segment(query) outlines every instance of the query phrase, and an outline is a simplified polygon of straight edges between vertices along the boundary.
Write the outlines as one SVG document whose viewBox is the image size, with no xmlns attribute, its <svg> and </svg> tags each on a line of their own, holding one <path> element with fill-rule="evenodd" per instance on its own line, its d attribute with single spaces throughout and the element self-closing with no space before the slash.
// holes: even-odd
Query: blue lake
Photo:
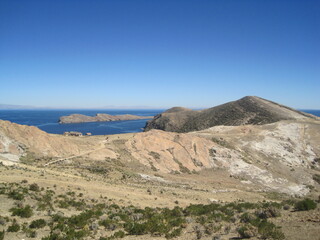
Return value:
<svg viewBox="0 0 320 240">
<path fill-rule="evenodd" d="M 104 113 L 113 115 L 128 114 L 143 116 L 154 116 L 162 112 L 164 110 L 0 110 L 0 119 L 4 120 L 8 120 L 15 123 L 32 126 L 35 126 L 49 133 L 61 134 L 67 131 L 76 131 L 81 132 L 84 134 L 88 132 L 92 133 L 92 135 L 101 135 L 125 133 L 140 132 L 145 126 L 148 119 L 140 120 L 121 121 L 105 122 L 75 123 L 77 124 L 59 124 L 58 121 L 61 116 L 64 116 L 77 113 L 90 116 L 94 116 L 98 113 Z"/>
</svg>

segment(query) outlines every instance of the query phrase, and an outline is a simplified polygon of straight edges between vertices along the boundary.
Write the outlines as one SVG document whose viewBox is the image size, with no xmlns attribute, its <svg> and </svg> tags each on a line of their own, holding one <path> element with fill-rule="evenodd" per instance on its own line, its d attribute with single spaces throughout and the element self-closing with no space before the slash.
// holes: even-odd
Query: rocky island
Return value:
<svg viewBox="0 0 320 240">
<path fill-rule="evenodd" d="M 76 123 L 95 122 L 99 122 L 116 121 L 133 120 L 146 119 L 150 119 L 154 117 L 152 116 L 140 116 L 128 114 L 120 115 L 113 115 L 97 113 L 96 116 L 88 116 L 80 114 L 72 114 L 68 116 L 64 116 L 60 117 L 59 122 L 61 124 L 72 123 Z"/>
</svg>

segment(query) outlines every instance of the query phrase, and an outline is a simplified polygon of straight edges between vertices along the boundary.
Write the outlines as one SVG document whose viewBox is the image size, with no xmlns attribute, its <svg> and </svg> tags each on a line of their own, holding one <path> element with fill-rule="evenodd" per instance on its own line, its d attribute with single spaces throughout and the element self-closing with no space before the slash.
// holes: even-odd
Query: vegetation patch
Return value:
<svg viewBox="0 0 320 240">
<path fill-rule="evenodd" d="M 317 207 L 317 203 L 314 201 L 308 198 L 305 199 L 301 201 L 296 202 L 295 206 L 295 210 L 300 211 L 306 211 L 314 209 Z"/>
<path fill-rule="evenodd" d="M 20 229 L 20 225 L 14 222 L 13 224 L 8 227 L 7 231 L 10 232 L 18 232 Z"/>
<path fill-rule="evenodd" d="M 48 219 L 39 218 L 30 222 L 21 224 L 25 220 L 6 217 L 0 222 L 8 232 L 18 232 L 29 238 L 37 238 L 37 230 L 45 227 L 50 229 L 50 233 L 41 240 L 54 240 L 85 239 L 94 238 L 97 230 L 107 232 L 107 236 L 99 238 L 102 240 L 110 240 L 123 238 L 129 235 L 148 235 L 153 238 L 161 236 L 169 239 L 184 236 L 191 226 L 195 238 L 211 237 L 214 233 L 225 234 L 236 231 L 241 238 L 250 238 L 283 240 L 284 236 L 280 228 L 271 222 L 269 218 L 276 218 L 280 216 L 280 210 L 285 208 L 289 209 L 294 206 L 296 210 L 307 210 L 316 208 L 316 204 L 313 200 L 307 199 L 298 202 L 294 200 L 287 200 L 280 203 L 274 202 L 261 202 L 255 203 L 243 202 L 200 204 L 192 204 L 183 208 L 176 206 L 172 209 L 166 208 L 140 208 L 133 206 L 123 207 L 100 198 L 101 203 L 96 199 L 79 198 L 80 194 L 69 190 L 63 194 L 58 195 L 51 189 L 37 191 L 38 187 L 31 191 L 30 186 L 8 183 L 0 185 L 0 193 L 13 197 L 20 193 L 29 201 L 31 205 L 22 206 L 21 201 L 17 201 L 17 206 L 11 209 L 12 215 L 27 219 L 33 215 L 33 207 L 38 206 L 37 211 L 44 211 Z M 59 208 L 81 211 L 71 216 L 65 216 L 63 211 L 53 210 Z M 234 224 L 238 225 L 237 229 L 230 227 Z M 99 229 L 99 225 L 105 227 Z M 4 231 L 0 235 L 4 236 Z"/>
<path fill-rule="evenodd" d="M 31 228 L 42 228 L 46 226 L 46 221 L 43 219 L 40 219 L 32 221 L 30 225 L 28 226 Z"/>
<path fill-rule="evenodd" d="M 29 218 L 33 215 L 33 211 L 30 205 L 27 205 L 27 206 L 20 208 L 11 208 L 10 211 L 12 212 L 12 216 L 18 216 L 24 218 Z"/>
</svg>

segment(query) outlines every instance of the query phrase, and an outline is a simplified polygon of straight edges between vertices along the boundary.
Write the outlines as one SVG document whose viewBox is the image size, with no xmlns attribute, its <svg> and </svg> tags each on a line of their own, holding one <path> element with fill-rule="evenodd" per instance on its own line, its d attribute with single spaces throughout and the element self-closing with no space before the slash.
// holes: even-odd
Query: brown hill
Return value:
<svg viewBox="0 0 320 240">
<path fill-rule="evenodd" d="M 174 107 L 156 116 L 148 122 L 145 128 L 145 132 L 151 129 L 158 129 L 175 132 L 188 132 L 201 130 L 220 125 L 231 126 L 247 125 L 248 124 L 258 125 L 276 122 L 282 120 L 290 120 L 299 119 L 316 118 L 316 117 L 267 100 L 253 96 L 248 96 L 239 100 L 231 102 L 211 108 L 199 111 L 194 111 L 187 109 Z"/>
</svg>

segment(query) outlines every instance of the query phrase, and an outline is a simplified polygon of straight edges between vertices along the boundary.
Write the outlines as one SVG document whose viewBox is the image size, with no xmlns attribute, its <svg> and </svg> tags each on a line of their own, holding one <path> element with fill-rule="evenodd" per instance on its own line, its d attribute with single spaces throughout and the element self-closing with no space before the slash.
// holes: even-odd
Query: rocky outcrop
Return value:
<svg viewBox="0 0 320 240">
<path fill-rule="evenodd" d="M 155 130 L 136 134 L 126 142 L 126 148 L 134 158 L 155 171 L 171 173 L 190 173 L 209 168 L 223 170 L 235 179 L 240 179 L 250 186 L 260 186 L 266 191 L 275 191 L 290 194 L 304 195 L 309 191 L 306 185 L 314 185 L 315 183 L 312 179 L 312 169 L 320 169 L 320 164 L 317 159 L 320 155 L 320 145 L 316 142 L 320 141 L 320 123 L 316 121 L 300 121 L 291 120 L 262 125 L 230 126 L 217 126 L 201 131 L 186 133 L 178 133 Z"/>
<path fill-rule="evenodd" d="M 79 138 L 70 138 L 62 135 L 54 134 L 49 134 L 33 126 L 22 125 L 0 120 L 0 159 L 15 161 L 19 161 L 20 156 L 26 156 L 29 152 L 36 156 L 43 157 L 66 157 L 80 154 L 89 150 L 98 144 L 94 141 L 90 141 Z"/>
<path fill-rule="evenodd" d="M 63 124 L 70 123 L 75 123 L 94 122 L 99 122 L 116 121 L 133 120 L 146 119 L 150 119 L 154 117 L 152 116 L 140 116 L 127 114 L 123 115 L 118 115 L 100 114 L 96 114 L 96 116 L 88 116 L 80 114 L 72 114 L 68 116 L 63 116 L 59 118 L 59 123 Z"/>
<path fill-rule="evenodd" d="M 166 131 L 179 132 L 184 132 L 197 131 L 220 125 L 231 126 L 247 125 L 248 124 L 259 125 L 271 123 L 283 120 L 305 119 L 310 118 L 316 118 L 316 117 L 270 101 L 258 97 L 248 96 L 236 101 L 231 102 L 211 108 L 199 111 L 193 111 L 189 109 L 175 107 L 164 112 L 156 116 L 146 124 L 145 131 L 153 129 L 158 129 Z"/>
<path fill-rule="evenodd" d="M 137 134 L 126 143 L 126 147 L 129 152 L 131 152 L 132 156 L 141 163 L 152 168 L 153 170 L 163 172 L 186 172 L 190 173 L 193 171 L 198 171 L 202 169 L 214 167 L 214 163 L 211 160 L 209 149 L 215 146 L 216 144 L 210 140 L 185 134 L 180 134 L 156 130 L 152 130 L 145 133 L 141 133 Z"/>
</svg>

